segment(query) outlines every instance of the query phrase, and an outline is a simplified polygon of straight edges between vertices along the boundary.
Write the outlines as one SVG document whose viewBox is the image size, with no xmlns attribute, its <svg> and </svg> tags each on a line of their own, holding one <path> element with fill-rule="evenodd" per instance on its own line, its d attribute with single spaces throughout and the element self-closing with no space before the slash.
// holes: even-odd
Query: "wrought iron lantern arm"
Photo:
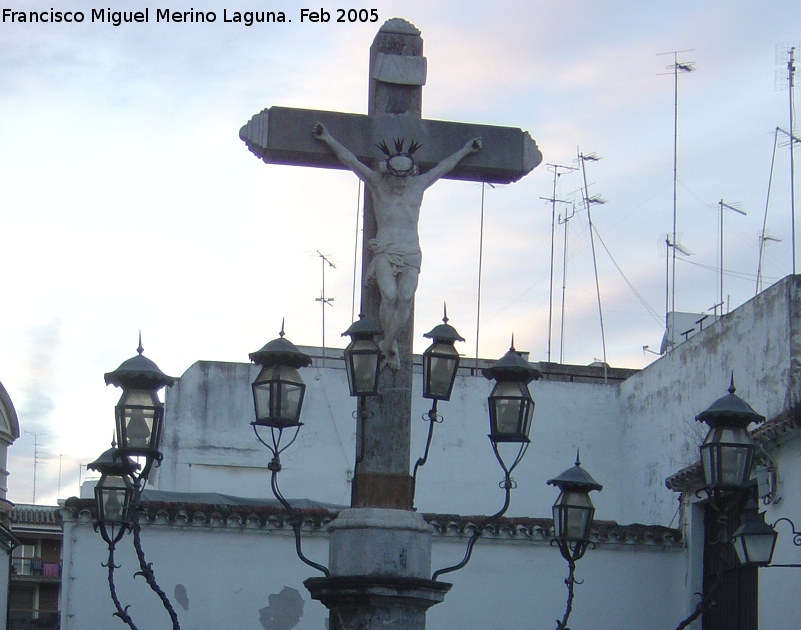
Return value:
<svg viewBox="0 0 801 630">
<path fill-rule="evenodd" d="M 772 526 L 775 530 L 777 524 L 783 521 L 788 523 L 792 529 L 793 541 L 794 546 L 801 546 L 801 532 L 797 531 L 794 522 L 789 518 L 785 517 L 781 517 L 774 522 Z"/>
<path fill-rule="evenodd" d="M 796 546 L 801 546 L 801 532 L 797 531 L 794 523 L 789 517 L 781 517 L 775 521 L 771 526 L 776 530 L 776 525 L 780 522 L 784 521 L 788 523 L 792 529 L 793 543 Z M 801 568 L 801 564 L 797 563 L 783 563 L 779 564 L 775 563 L 770 563 L 767 567 L 784 568 Z"/>
<path fill-rule="evenodd" d="M 257 423 L 252 423 L 255 435 L 258 441 L 264 445 L 273 455 L 274 459 L 279 458 L 280 454 L 290 447 L 298 437 L 299 431 L 301 425 L 294 426 L 294 432 L 292 436 L 286 444 L 281 445 L 281 441 L 283 436 L 283 428 L 271 427 L 271 443 L 269 443 L 260 435 Z"/>
<path fill-rule="evenodd" d="M 463 568 L 467 565 L 471 558 L 474 546 L 478 540 L 483 534 L 484 530 L 503 516 L 510 506 L 511 495 L 511 491 L 516 484 L 507 471 L 505 479 L 500 483 L 505 491 L 505 498 L 503 506 L 499 511 L 485 519 L 474 531 L 467 545 L 466 551 L 462 560 L 455 565 L 443 568 L 438 570 L 433 573 L 431 580 L 436 581 L 439 576 L 448 573 L 457 571 Z"/>
<path fill-rule="evenodd" d="M 126 532 L 130 527 L 126 524 L 110 524 L 107 526 L 103 521 L 99 521 L 93 524 L 94 531 L 100 533 L 101 537 L 107 544 L 110 550 L 113 550 L 118 542 L 122 539 Z"/>
<path fill-rule="evenodd" d="M 683 630 L 689 626 L 703 614 L 710 609 L 716 604 L 716 600 L 717 592 L 721 587 L 723 583 L 723 576 L 726 570 L 720 570 L 715 573 L 715 579 L 705 593 L 696 593 L 700 598 L 693 612 L 680 622 L 675 630 Z"/>
<path fill-rule="evenodd" d="M 328 568 L 311 560 L 305 556 L 302 550 L 301 535 L 301 520 L 296 514 L 289 501 L 284 498 L 278 486 L 277 476 L 281 469 L 280 458 L 276 455 L 268 465 L 268 467 L 271 472 L 271 490 L 276 498 L 286 510 L 288 514 L 287 522 L 291 525 L 295 536 L 295 540 L 296 552 L 300 560 L 309 566 L 321 572 L 326 578 L 330 577 L 330 572 Z"/>
<path fill-rule="evenodd" d="M 427 413 L 423 415 L 423 420 L 429 423 L 428 432 L 424 452 L 422 457 L 418 458 L 413 469 L 412 479 L 413 497 L 416 489 L 416 477 L 419 468 L 426 464 L 429 454 L 433 436 L 435 424 L 443 422 L 443 417 L 437 413 L 437 400 L 434 398 L 431 410 Z"/>
<path fill-rule="evenodd" d="M 576 563 L 574 560 L 568 559 L 568 563 L 569 569 L 568 576 L 565 580 L 568 592 L 565 612 L 561 621 L 559 620 L 556 621 L 556 630 L 569 630 L 567 623 L 573 608 L 574 590 L 575 584 L 581 584 L 584 583 L 575 579 L 575 573 Z"/>
<path fill-rule="evenodd" d="M 130 606 L 123 608 L 117 595 L 116 591 L 116 587 L 114 583 L 114 570 L 120 567 L 115 564 L 114 557 L 115 544 L 109 543 L 109 554 L 107 564 L 101 565 L 108 568 L 108 579 L 110 595 L 116 609 L 114 616 L 117 616 L 133 630 L 138 630 L 132 619 L 127 611 Z M 120 535 L 117 540 L 122 537 Z"/>
<path fill-rule="evenodd" d="M 137 505 L 133 515 L 132 529 L 134 546 L 140 566 L 140 571 L 135 574 L 135 576 L 143 576 L 153 592 L 155 592 L 160 599 L 171 620 L 173 630 L 180 630 L 180 626 L 177 614 L 165 592 L 159 586 L 156 581 L 152 567 L 152 563 L 147 562 L 141 543 L 139 517 L 139 501 L 137 501 Z"/>
</svg>

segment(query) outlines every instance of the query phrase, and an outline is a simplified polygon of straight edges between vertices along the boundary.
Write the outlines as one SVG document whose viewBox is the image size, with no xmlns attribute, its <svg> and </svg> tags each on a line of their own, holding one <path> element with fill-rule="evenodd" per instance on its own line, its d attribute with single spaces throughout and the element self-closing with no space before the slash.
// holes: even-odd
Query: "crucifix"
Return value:
<svg viewBox="0 0 801 630">
<path fill-rule="evenodd" d="M 362 278 L 377 281 L 363 283 L 360 311 L 385 330 L 381 346 L 385 361 L 380 380 L 380 395 L 368 399 L 367 412 L 358 419 L 356 466 L 352 491 L 352 506 L 412 510 L 413 490 L 410 466 L 413 300 L 421 258 L 417 236 L 417 221 L 423 190 L 440 178 L 508 184 L 522 178 L 542 161 L 542 156 L 532 136 L 518 128 L 422 119 L 421 114 L 422 88 L 426 79 L 426 63 L 420 31 L 404 19 L 394 18 L 382 25 L 370 49 L 370 83 L 367 115 L 271 106 L 254 116 L 239 132 L 250 151 L 267 163 L 353 170 L 366 184 L 363 226 Z M 403 305 L 394 303 L 393 293 L 407 293 Z M 398 217 L 405 215 L 398 235 Z"/>
</svg>

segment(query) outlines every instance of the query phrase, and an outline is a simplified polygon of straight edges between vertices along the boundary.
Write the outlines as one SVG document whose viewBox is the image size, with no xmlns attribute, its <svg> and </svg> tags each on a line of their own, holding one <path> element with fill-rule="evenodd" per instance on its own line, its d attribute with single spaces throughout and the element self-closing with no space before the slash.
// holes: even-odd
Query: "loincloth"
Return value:
<svg viewBox="0 0 801 630">
<path fill-rule="evenodd" d="M 376 263 L 380 260 L 386 260 L 389 264 L 394 276 L 401 274 L 407 266 L 419 273 L 421 265 L 422 253 L 420 249 L 416 247 L 410 247 L 393 243 L 389 243 L 376 239 L 370 239 L 367 244 L 368 249 L 373 253 L 373 258 L 368 267 L 366 277 L 366 282 L 374 281 L 376 276 Z"/>
</svg>

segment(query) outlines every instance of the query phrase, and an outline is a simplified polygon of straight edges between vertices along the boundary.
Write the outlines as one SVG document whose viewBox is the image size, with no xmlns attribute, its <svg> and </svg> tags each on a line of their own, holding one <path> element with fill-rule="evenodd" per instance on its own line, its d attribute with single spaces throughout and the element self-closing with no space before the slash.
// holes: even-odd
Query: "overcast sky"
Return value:
<svg viewBox="0 0 801 630">
<path fill-rule="evenodd" d="M 545 163 L 576 167 L 577 151 L 603 158 L 587 165 L 588 192 L 608 201 L 592 210 L 608 363 L 614 366 L 642 367 L 654 359 L 642 346 L 658 349 L 663 332 L 666 276 L 665 235 L 672 231 L 674 87 L 671 50 L 697 70 L 678 78 L 678 241 L 694 255 L 676 265 L 676 310 L 704 313 L 719 301 L 719 200 L 738 205 L 746 216 L 727 210 L 725 218 L 725 295 L 732 309 L 755 295 L 760 231 L 767 211 L 767 242 L 763 265 L 765 287 L 791 272 L 789 148 L 782 137 L 776 155 L 770 203 L 766 203 L 776 127 L 790 130 L 786 58 L 776 51 L 801 40 L 801 4 L 790 0 L 756 1 L 501 0 L 492 4 L 449 1 L 321 3 L 333 15 L 330 23 L 301 23 L 299 4 L 251 0 L 117 3 L 116 9 L 150 9 L 150 24 L 114 25 L 89 22 L 96 0 L 7 0 L 0 9 L 84 11 L 83 24 L 0 23 L 0 257 L 3 301 L 0 311 L 0 377 L 16 406 L 23 434 L 10 450 L 9 499 L 20 504 L 33 500 L 34 438 L 39 442 L 36 503 L 78 494 L 79 466 L 95 459 L 111 442 L 117 390 L 105 387 L 102 376 L 135 353 L 140 328 L 146 353 L 169 375 L 180 376 L 195 360 L 241 361 L 277 334 L 285 316 L 287 337 L 299 345 L 321 345 L 322 251 L 336 266 L 325 270 L 327 346 L 344 346 L 340 336 L 352 321 L 358 183 L 349 172 L 264 165 L 239 140 L 238 129 L 263 108 L 276 105 L 354 112 L 366 112 L 368 49 L 382 22 L 399 15 L 422 30 L 429 67 L 422 108 L 425 117 L 520 127 L 534 136 L 546 158 L 541 166 L 518 183 L 486 189 L 479 355 L 501 357 L 513 332 L 516 346 L 538 361 L 548 357 L 551 230 L 553 177 Z M 422 335 L 439 322 L 445 300 L 451 322 L 467 340 L 459 351 L 475 356 L 481 193 L 480 183 L 440 182 L 426 193 L 420 226 L 424 259 L 415 314 L 415 351 L 426 348 Z M 603 356 L 587 214 L 582 202 L 580 171 L 559 176 L 557 213 L 570 218 L 566 270 L 563 274 L 564 225 L 556 225 L 551 358 L 584 365 Z M 224 24 L 223 11 L 265 10 L 284 11 L 291 24 Z M 157 9 L 216 11 L 215 24 L 155 23 Z M 334 23 L 339 8 L 377 9 L 377 23 Z M 563 277 L 566 281 L 564 343 L 560 344 Z"/>
</svg>

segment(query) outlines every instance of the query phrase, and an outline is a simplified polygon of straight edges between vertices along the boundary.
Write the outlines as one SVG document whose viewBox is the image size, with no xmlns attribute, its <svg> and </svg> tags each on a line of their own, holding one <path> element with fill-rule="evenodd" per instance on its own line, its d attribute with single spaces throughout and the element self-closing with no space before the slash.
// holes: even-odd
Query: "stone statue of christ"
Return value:
<svg viewBox="0 0 801 630">
<path fill-rule="evenodd" d="M 366 244 L 373 255 L 364 282 L 376 282 L 381 296 L 379 314 L 383 335 L 380 345 L 383 356 L 383 364 L 394 370 L 400 367 L 398 352 L 397 336 L 411 316 L 414 295 L 417 288 L 422 256 L 418 237 L 418 220 L 425 190 L 456 167 L 459 162 L 467 156 L 482 149 L 481 138 L 471 139 L 461 148 L 421 175 L 412 155 L 418 147 L 413 141 L 404 152 L 402 139 L 394 141 L 394 152 L 383 142 L 380 147 L 386 157 L 377 163 L 377 170 L 373 170 L 358 160 L 354 154 L 331 136 L 323 124 L 317 123 L 312 132 L 315 138 L 329 147 L 340 161 L 363 181 L 371 196 L 377 227 L 376 237 Z"/>
</svg>

